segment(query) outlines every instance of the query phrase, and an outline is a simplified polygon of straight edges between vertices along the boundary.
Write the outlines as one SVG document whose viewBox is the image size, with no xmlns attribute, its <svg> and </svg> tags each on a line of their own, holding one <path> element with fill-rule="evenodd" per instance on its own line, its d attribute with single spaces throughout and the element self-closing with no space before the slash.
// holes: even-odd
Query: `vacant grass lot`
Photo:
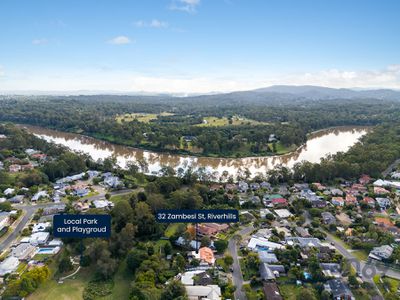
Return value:
<svg viewBox="0 0 400 300">
<path fill-rule="evenodd" d="M 118 123 L 123 121 L 126 122 L 130 122 L 136 119 L 136 120 L 140 122 L 147 123 L 152 122 L 150 121 L 155 120 L 159 117 L 157 116 L 170 116 L 174 114 L 172 114 L 167 112 L 163 112 L 159 114 L 138 113 L 134 113 L 121 115 L 117 115 L 116 119 Z"/>
<path fill-rule="evenodd" d="M 78 300 L 83 299 L 82 294 L 85 287 L 92 277 L 92 270 L 89 268 L 82 268 L 78 273 L 75 279 L 68 279 L 63 282 L 65 283 L 59 284 L 56 280 L 52 279 L 41 286 L 31 295 L 26 299 L 33 300 L 55 300 L 53 299 L 62 300 Z"/>
<path fill-rule="evenodd" d="M 56 280 L 52 279 L 47 282 L 26 299 L 30 300 L 83 300 L 83 292 L 86 286 L 93 277 L 94 275 L 92 268 L 82 268 L 73 279 L 67 279 L 60 285 Z M 125 259 L 120 265 L 113 279 L 114 283 L 111 295 L 99 299 L 104 300 L 111 300 L 115 299 L 122 300 L 129 300 L 130 284 L 133 279 L 132 275 L 126 269 Z"/>
<path fill-rule="evenodd" d="M 234 116 L 231 123 L 229 123 L 229 119 L 226 117 L 219 118 L 217 117 L 206 117 L 204 118 L 204 122 L 201 124 L 196 125 L 196 126 L 203 127 L 208 127 L 229 126 L 250 125 L 267 125 L 270 123 L 261 122 L 245 118 L 237 117 L 239 116 Z"/>
</svg>

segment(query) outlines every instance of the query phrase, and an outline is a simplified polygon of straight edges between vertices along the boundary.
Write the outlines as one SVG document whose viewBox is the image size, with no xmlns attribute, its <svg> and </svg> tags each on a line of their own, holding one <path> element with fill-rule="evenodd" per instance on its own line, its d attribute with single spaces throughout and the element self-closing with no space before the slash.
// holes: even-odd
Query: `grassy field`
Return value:
<svg viewBox="0 0 400 300">
<path fill-rule="evenodd" d="M 138 113 L 134 113 L 121 115 L 117 115 L 116 118 L 117 122 L 121 123 L 122 121 L 126 122 L 130 122 L 136 119 L 136 120 L 140 122 L 147 123 L 152 122 L 150 121 L 155 120 L 159 117 L 157 116 L 170 116 L 174 114 L 172 114 L 167 112 L 163 112 L 159 114 Z"/>
<path fill-rule="evenodd" d="M 185 228 L 185 224 L 179 223 L 170 223 L 164 233 L 164 236 L 169 238 L 175 234 L 180 229 L 181 229 Z"/>
<path fill-rule="evenodd" d="M 114 284 L 112 292 L 112 294 L 108 296 L 100 298 L 100 299 L 105 300 L 115 300 L 113 299 L 127 300 L 129 299 L 130 289 L 130 284 L 133 279 L 131 272 L 128 272 L 126 268 L 126 261 L 124 260 L 120 265 L 114 277 Z"/>
<path fill-rule="evenodd" d="M 288 153 L 293 151 L 296 150 L 296 146 L 288 147 L 285 146 L 280 142 L 279 141 L 275 143 L 276 152 L 274 153 L 280 155 Z M 272 143 L 271 143 L 267 145 L 269 145 L 270 149 L 274 149 Z"/>
<path fill-rule="evenodd" d="M 388 291 L 395 293 L 400 286 L 400 281 L 392 278 L 386 277 L 382 278 L 382 280 L 383 282 L 380 281 L 381 277 L 379 275 L 375 275 L 373 280 L 381 292 L 381 293 L 385 295 Z"/>
<path fill-rule="evenodd" d="M 355 250 L 351 252 L 354 256 L 360 260 L 365 261 L 368 259 L 368 253 L 362 250 Z"/>
<path fill-rule="evenodd" d="M 205 117 L 203 120 L 205 121 L 201 124 L 197 124 L 196 126 L 203 127 L 211 127 L 228 126 L 249 125 L 267 125 L 270 123 L 261 122 L 245 118 L 242 118 L 237 116 L 233 116 L 232 118 L 232 122 L 230 125 L 229 120 L 227 117 L 217 118 L 219 117 Z"/>
<path fill-rule="evenodd" d="M 88 282 L 89 282 L 93 275 L 93 271 L 89 268 L 84 268 L 76 275 L 75 279 L 68 279 L 64 281 L 64 283 L 60 284 L 53 279 L 50 280 L 44 284 L 37 290 L 31 295 L 26 299 L 30 300 L 55 300 L 53 299 L 62 300 L 78 300 L 83 299 L 82 294 L 85 287 Z"/>
<path fill-rule="evenodd" d="M 285 300 L 296 300 L 298 295 L 301 290 L 301 286 L 298 286 L 294 284 L 288 284 L 284 283 L 286 284 L 279 284 L 279 289 L 282 296 Z"/>
<path fill-rule="evenodd" d="M 131 195 L 131 193 L 127 193 L 127 194 L 114 195 L 110 197 L 110 201 L 111 201 L 115 203 L 116 203 L 123 200 L 129 200 L 129 199 Z"/>
<path fill-rule="evenodd" d="M 93 270 L 90 268 L 82 268 L 73 279 L 67 279 L 60 285 L 56 280 L 52 279 L 47 282 L 26 299 L 30 300 L 79 300 L 83 299 L 83 292 L 86 286 L 93 277 Z M 120 265 L 113 279 L 114 283 L 111 295 L 99 299 L 105 300 L 111 300 L 115 299 L 128 300 L 130 291 L 130 284 L 133 279 L 132 274 L 129 274 L 126 269 L 125 259 Z"/>
</svg>

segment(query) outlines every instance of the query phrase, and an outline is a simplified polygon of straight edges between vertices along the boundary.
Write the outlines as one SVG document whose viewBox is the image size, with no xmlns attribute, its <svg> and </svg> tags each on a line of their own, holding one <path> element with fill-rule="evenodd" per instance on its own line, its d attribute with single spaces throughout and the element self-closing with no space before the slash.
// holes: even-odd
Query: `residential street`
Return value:
<svg viewBox="0 0 400 300">
<path fill-rule="evenodd" d="M 236 241 L 233 236 L 229 241 L 228 249 L 233 258 L 233 266 L 232 264 L 233 271 L 232 275 L 233 281 L 233 283 L 236 288 L 234 295 L 235 300 L 243 300 L 247 299 L 246 294 L 242 291 L 243 281 L 244 281 L 242 272 L 240 266 L 239 260 L 237 252 L 238 251 L 237 246 L 237 241 Z M 234 235 L 236 235 L 245 236 L 252 232 L 255 228 L 253 226 L 249 226 L 242 229 Z"/>
<path fill-rule="evenodd" d="M 14 240 L 19 236 L 20 232 L 31 219 L 36 211 L 40 208 L 45 208 L 43 207 L 54 205 L 54 203 L 45 203 L 47 204 L 31 205 L 15 205 L 12 207 L 19 209 L 25 210 L 25 214 L 11 233 L 1 242 L 0 243 L 0 252 L 1 252 L 6 248 L 11 245 Z"/>
<path fill-rule="evenodd" d="M 334 238 L 331 234 L 327 233 L 327 238 L 326 238 L 329 242 L 333 243 L 336 248 L 343 256 L 349 260 L 357 272 L 361 273 L 364 280 L 370 282 L 372 281 L 374 275 L 378 274 L 380 275 L 384 275 L 400 280 L 400 272 L 392 269 L 374 265 L 374 264 L 359 260 L 339 242 Z"/>
<path fill-rule="evenodd" d="M 18 224 L 14 229 L 4 240 L 0 242 L 0 253 L 5 249 L 10 246 L 15 239 L 19 236 L 20 232 L 32 218 L 35 213 L 39 208 L 43 208 L 49 206 L 56 205 L 52 202 L 47 203 L 39 204 L 17 204 L 12 206 L 17 209 L 22 209 L 25 213 L 21 220 L 17 220 Z M 118 195 L 130 193 L 134 190 L 128 189 L 124 189 L 122 190 L 113 191 L 109 194 L 114 195 Z M 91 201 L 104 199 L 105 192 L 97 195 L 87 198 Z"/>
</svg>

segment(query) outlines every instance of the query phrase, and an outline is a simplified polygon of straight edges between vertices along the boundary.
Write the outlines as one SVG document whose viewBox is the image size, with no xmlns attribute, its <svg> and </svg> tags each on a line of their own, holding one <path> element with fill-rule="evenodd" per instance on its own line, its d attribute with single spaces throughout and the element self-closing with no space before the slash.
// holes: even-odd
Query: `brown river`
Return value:
<svg viewBox="0 0 400 300">
<path fill-rule="evenodd" d="M 28 131 L 48 141 L 63 145 L 74 151 L 81 152 L 88 154 L 95 160 L 104 159 L 113 155 L 116 157 L 118 165 L 122 167 L 126 166 L 128 162 L 147 161 L 147 167 L 144 172 L 156 175 L 163 166 L 169 166 L 173 168 L 177 171 L 181 168 L 184 170 L 190 166 L 195 169 L 202 168 L 208 173 L 213 175 L 216 178 L 228 174 L 235 178 L 239 175 L 243 175 L 245 170 L 248 169 L 253 177 L 259 174 L 265 175 L 267 171 L 278 165 L 282 165 L 291 168 L 295 163 L 303 161 L 316 162 L 329 154 L 334 154 L 341 151 L 345 152 L 361 138 L 370 129 L 363 127 L 341 127 L 328 129 L 315 132 L 309 135 L 306 144 L 300 147 L 295 151 L 288 154 L 277 156 L 254 157 L 240 158 L 220 158 L 198 157 L 167 153 L 160 153 L 118 145 L 85 136 L 29 126 Z"/>
</svg>

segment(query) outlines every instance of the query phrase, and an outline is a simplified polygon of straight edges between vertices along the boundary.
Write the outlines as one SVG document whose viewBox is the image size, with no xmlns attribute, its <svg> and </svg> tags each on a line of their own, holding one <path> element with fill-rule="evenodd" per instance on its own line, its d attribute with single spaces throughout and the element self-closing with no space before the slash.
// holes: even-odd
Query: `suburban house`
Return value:
<svg viewBox="0 0 400 300">
<path fill-rule="evenodd" d="M 220 300 L 221 298 L 221 290 L 219 286 L 217 285 L 209 285 L 205 286 L 185 286 L 187 294 L 189 300 L 197 300 L 201 299 L 214 300 Z"/>
<path fill-rule="evenodd" d="M 375 222 L 378 226 L 385 227 L 390 227 L 394 226 L 394 224 L 390 219 L 382 217 L 375 217 Z"/>
<path fill-rule="evenodd" d="M 13 173 L 17 173 L 18 172 L 22 170 L 20 169 L 22 169 L 20 165 L 14 164 L 13 164 L 9 166 L 9 172 Z"/>
<path fill-rule="evenodd" d="M 265 194 L 263 197 L 263 199 L 264 205 L 268 206 L 272 206 L 272 200 L 275 199 L 283 198 L 284 197 L 279 194 Z"/>
<path fill-rule="evenodd" d="M 259 258 L 262 263 L 273 264 L 277 263 L 279 262 L 275 254 L 274 253 L 270 253 L 266 251 L 260 251 L 259 254 Z"/>
<path fill-rule="evenodd" d="M 375 185 L 374 190 L 374 194 L 379 195 L 385 195 L 390 193 L 391 192 L 382 187 L 376 187 Z"/>
<path fill-rule="evenodd" d="M 355 300 L 355 298 L 348 286 L 340 279 L 330 279 L 332 280 L 328 280 L 324 286 L 325 290 L 326 290 L 331 293 L 334 300 Z"/>
<path fill-rule="evenodd" d="M 359 183 L 363 185 L 364 185 L 368 184 L 371 180 L 371 177 L 368 175 L 364 174 L 360 176 Z"/>
<path fill-rule="evenodd" d="M 354 195 L 348 194 L 346 194 L 345 203 L 348 205 L 354 204 L 353 205 L 357 204 L 357 199 Z"/>
<path fill-rule="evenodd" d="M 199 249 L 201 245 L 202 244 L 198 241 L 194 240 L 189 241 L 184 239 L 183 237 L 179 237 L 175 242 L 176 245 L 183 247 L 190 247 L 192 249 Z"/>
<path fill-rule="evenodd" d="M 386 209 L 390 207 L 391 203 L 390 199 L 386 198 L 382 198 L 378 197 L 377 199 L 376 197 L 376 201 L 380 208 L 382 209 Z"/>
<path fill-rule="evenodd" d="M 29 260 L 36 254 L 37 248 L 28 243 L 22 243 L 20 244 L 12 250 L 12 255 L 20 260 Z"/>
<path fill-rule="evenodd" d="M 276 283 L 272 282 L 264 282 L 263 286 L 264 298 L 266 300 L 283 300 L 282 295 L 281 297 L 279 289 Z"/>
<path fill-rule="evenodd" d="M 239 181 L 238 184 L 238 190 L 243 193 L 246 193 L 249 188 L 249 187 L 248 183 L 243 181 Z"/>
<path fill-rule="evenodd" d="M 296 234 L 300 236 L 301 237 L 306 238 L 311 237 L 310 233 L 309 233 L 307 228 L 302 228 L 304 227 L 297 226 L 295 229 Z"/>
<path fill-rule="evenodd" d="M 15 189 L 13 188 L 8 188 L 4 190 L 3 193 L 6 197 L 7 196 L 12 195 L 15 191 Z"/>
<path fill-rule="evenodd" d="M 371 197 L 364 197 L 363 200 L 364 203 L 371 207 L 375 207 L 375 199 L 374 199 Z"/>
<path fill-rule="evenodd" d="M 275 280 L 275 279 L 280 277 L 280 276 L 285 274 L 285 269 L 283 265 L 274 265 L 266 263 L 260 263 L 259 269 L 261 278 L 266 281 Z"/>
<path fill-rule="evenodd" d="M 31 199 L 32 202 L 35 202 L 42 198 L 46 198 L 50 196 L 48 195 L 47 191 L 40 191 L 36 193 Z"/>
<path fill-rule="evenodd" d="M 271 202 L 274 207 L 286 207 L 288 204 L 287 200 L 284 198 L 275 198 L 274 200 L 273 198 Z"/>
<path fill-rule="evenodd" d="M 337 278 L 341 278 L 341 268 L 340 264 L 336 263 L 320 263 L 320 266 L 324 275 L 325 276 L 329 278 L 330 277 Z"/>
<path fill-rule="evenodd" d="M 322 242 L 317 238 L 312 238 L 292 237 L 286 237 L 285 239 L 287 244 L 290 245 L 298 245 L 302 248 L 319 248 L 323 246 Z"/>
<path fill-rule="evenodd" d="M 197 231 L 200 236 L 214 236 L 220 232 L 226 232 L 224 231 L 228 230 L 229 226 L 228 224 L 208 223 L 204 223 L 202 224 L 198 224 L 198 226 Z"/>
<path fill-rule="evenodd" d="M 24 199 L 24 195 L 17 195 L 13 197 L 8 200 L 11 203 L 22 203 Z"/>
<path fill-rule="evenodd" d="M 9 274 L 15 271 L 17 268 L 20 262 L 19 262 L 18 258 L 17 258 L 13 256 L 9 256 L 0 263 L 0 276 L 5 276 L 3 275 Z"/>
<path fill-rule="evenodd" d="M 206 263 L 209 265 L 214 265 L 215 261 L 213 250 L 207 247 L 201 247 L 198 251 L 198 253 L 192 253 L 193 256 L 201 261 L 201 263 Z"/>
<path fill-rule="evenodd" d="M 258 183 L 251 183 L 250 185 L 250 189 L 254 191 L 261 189 L 260 188 L 260 184 Z"/>
<path fill-rule="evenodd" d="M 78 188 L 74 190 L 73 193 L 75 196 L 82 197 L 87 196 L 89 193 L 90 192 L 89 189 L 85 188 Z"/>
<path fill-rule="evenodd" d="M 225 185 L 225 190 L 228 191 L 235 191 L 237 190 L 237 186 L 235 184 L 231 184 L 229 183 Z"/>
<path fill-rule="evenodd" d="M 345 193 L 341 190 L 337 188 L 333 188 L 329 190 L 331 191 L 330 192 L 332 196 L 343 196 L 344 194 Z"/>
<path fill-rule="evenodd" d="M 51 224 L 50 222 L 46 222 L 44 223 L 38 223 L 33 225 L 32 232 L 33 233 L 46 231 L 51 228 Z"/>
<path fill-rule="evenodd" d="M 30 241 L 29 239 L 30 244 L 35 246 L 45 244 L 48 240 L 50 235 L 49 232 L 36 232 L 38 233 L 33 233 L 30 237 Z"/>
<path fill-rule="evenodd" d="M 69 183 L 75 181 L 83 179 L 86 174 L 87 173 L 83 173 L 85 172 L 81 173 L 70 176 L 65 177 L 60 179 L 55 182 L 58 184 Z"/>
<path fill-rule="evenodd" d="M 250 250 L 256 251 L 263 250 L 269 251 L 273 251 L 276 249 L 282 249 L 285 247 L 282 245 L 277 243 L 271 242 L 267 239 L 260 237 L 252 237 L 249 242 L 247 246 Z"/>
<path fill-rule="evenodd" d="M 285 219 L 290 217 L 294 215 L 288 210 L 286 209 L 275 209 L 274 212 L 280 219 Z"/>
<path fill-rule="evenodd" d="M 260 217 L 261 219 L 265 219 L 267 215 L 273 214 L 272 213 L 269 209 L 263 208 L 265 209 L 260 209 Z"/>
<path fill-rule="evenodd" d="M 391 246 L 387 245 L 383 245 L 379 247 L 374 247 L 371 251 L 368 257 L 377 260 L 386 260 L 390 258 L 392 254 L 394 249 Z"/>
<path fill-rule="evenodd" d="M 111 208 L 115 205 L 114 204 L 112 201 L 106 200 L 95 200 L 91 203 L 96 207 L 94 208 L 102 209 Z"/>
<path fill-rule="evenodd" d="M 116 176 L 109 176 L 104 178 L 104 184 L 109 187 L 112 188 L 116 188 L 122 185 L 122 183 L 118 177 Z"/>
<path fill-rule="evenodd" d="M 0 212 L 0 231 L 4 228 L 9 225 L 10 221 L 10 213 L 8 212 Z"/>
<path fill-rule="evenodd" d="M 322 212 L 321 215 L 322 219 L 324 223 L 325 224 L 329 225 L 334 224 L 336 224 L 336 220 L 335 216 L 331 215 L 333 214 L 329 212 Z"/>
<path fill-rule="evenodd" d="M 60 203 L 49 207 L 45 207 L 43 210 L 43 211 L 42 215 L 47 216 L 45 215 L 50 215 L 59 213 L 64 211 L 66 206 L 64 203 Z"/>
<path fill-rule="evenodd" d="M 264 189 L 271 189 L 271 184 L 268 182 L 264 181 L 260 183 L 260 187 Z"/>
</svg>

